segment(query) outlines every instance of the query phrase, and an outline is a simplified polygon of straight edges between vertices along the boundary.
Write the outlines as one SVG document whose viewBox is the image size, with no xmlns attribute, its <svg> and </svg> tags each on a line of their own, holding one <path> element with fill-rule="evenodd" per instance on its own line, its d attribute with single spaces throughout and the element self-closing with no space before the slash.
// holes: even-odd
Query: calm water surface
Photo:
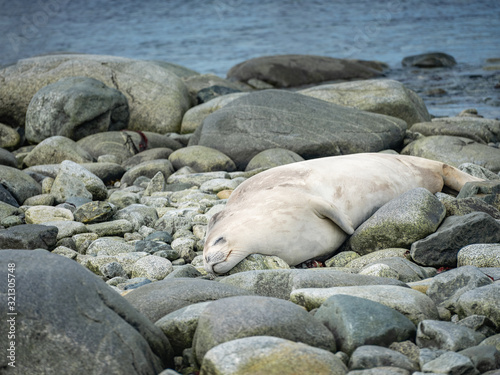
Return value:
<svg viewBox="0 0 500 375">
<path fill-rule="evenodd" d="M 294 0 L 273 1 L 213 0 L 204 1 L 116 0 L 72 0 L 0 0 L 0 65 L 12 63 L 18 59 L 38 54 L 60 51 L 106 54 L 142 59 L 158 59 L 180 64 L 203 73 L 213 73 L 222 76 L 234 65 L 246 59 L 266 55 L 293 53 L 322 55 L 345 58 L 373 59 L 386 62 L 393 68 L 399 68 L 402 57 L 433 50 L 446 52 L 454 56 L 460 64 L 459 70 L 474 74 L 483 67 L 487 58 L 500 57 L 500 1 L 496 0 L 390 0 L 386 1 L 364 0 L 324 0 L 316 1 Z"/>
</svg>

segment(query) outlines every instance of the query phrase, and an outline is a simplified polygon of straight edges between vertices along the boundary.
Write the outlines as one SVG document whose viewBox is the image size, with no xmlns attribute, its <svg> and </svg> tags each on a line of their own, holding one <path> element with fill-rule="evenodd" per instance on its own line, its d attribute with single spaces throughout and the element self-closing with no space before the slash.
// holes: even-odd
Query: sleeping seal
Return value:
<svg viewBox="0 0 500 375">
<path fill-rule="evenodd" d="M 291 265 L 296 265 L 307 260 L 333 253 L 355 229 L 384 204 L 413 188 L 424 187 L 434 194 L 446 186 L 458 192 L 467 181 L 482 181 L 444 163 L 419 157 L 374 153 L 364 153 L 341 156 L 328 157 L 289 164 L 270 169 L 246 180 L 231 195 L 224 210 L 213 216 L 209 223 L 203 254 L 205 267 L 208 272 L 221 274 L 227 272 L 248 255 L 255 253 L 278 256 Z"/>
</svg>

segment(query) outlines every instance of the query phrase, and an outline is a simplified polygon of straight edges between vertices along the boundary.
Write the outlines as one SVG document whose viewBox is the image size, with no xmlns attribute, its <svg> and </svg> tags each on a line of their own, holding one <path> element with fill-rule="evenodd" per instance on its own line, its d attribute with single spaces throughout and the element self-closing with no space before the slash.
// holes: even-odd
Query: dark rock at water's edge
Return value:
<svg viewBox="0 0 500 375">
<path fill-rule="evenodd" d="M 1 355 L 0 364 L 3 374 L 71 374 L 94 373 L 123 374 L 157 374 L 167 366 L 173 366 L 173 353 L 169 342 L 162 332 L 101 280 L 83 267 L 71 260 L 42 250 L 27 251 L 11 250 L 0 251 L 0 274 L 3 280 L 13 280 L 16 292 L 15 316 L 9 316 L 16 321 L 16 344 L 15 368 L 7 365 L 7 355 Z M 8 324 L 2 324 L 0 328 L 3 337 L 7 337 Z M 7 306 L 7 293 L 1 293 L 0 298 L 3 306 Z"/>
<path fill-rule="evenodd" d="M 296 87 L 314 83 L 337 80 L 362 79 L 367 79 L 376 77 L 381 75 L 385 65 L 374 62 L 367 62 L 334 58 L 322 56 L 302 55 L 277 55 L 254 58 L 243 62 L 231 68 L 227 74 L 228 78 L 239 81 L 244 82 L 254 79 L 268 83 L 277 88 L 292 87 Z"/>
<path fill-rule="evenodd" d="M 448 54 L 440 52 L 434 52 L 430 53 L 427 53 L 405 57 L 402 61 L 402 65 L 406 67 L 412 66 L 424 68 L 449 67 L 456 65 L 456 61 L 454 57 Z"/>
</svg>

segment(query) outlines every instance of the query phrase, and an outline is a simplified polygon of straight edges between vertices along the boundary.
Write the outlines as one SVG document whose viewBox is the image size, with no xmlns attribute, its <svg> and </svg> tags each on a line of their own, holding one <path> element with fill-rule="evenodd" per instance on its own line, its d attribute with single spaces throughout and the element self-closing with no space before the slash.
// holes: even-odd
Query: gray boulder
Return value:
<svg viewBox="0 0 500 375">
<path fill-rule="evenodd" d="M 86 224 L 105 221 L 110 220 L 116 211 L 116 207 L 108 202 L 93 201 L 84 204 L 78 207 L 74 212 L 74 219 L 79 222 Z"/>
<path fill-rule="evenodd" d="M 439 52 L 429 52 L 431 53 L 426 53 L 415 55 L 405 57 L 402 61 L 402 65 L 406 67 L 410 67 L 412 66 L 424 68 L 450 67 L 456 65 L 456 61 L 453 56 L 445 53 Z"/>
<path fill-rule="evenodd" d="M 127 98 L 120 92 L 107 86 L 96 79 L 84 77 L 67 77 L 44 87 L 37 92 L 32 99 L 27 109 L 25 129 L 27 140 L 33 143 L 38 143 L 51 136 L 60 135 L 74 140 L 78 140 L 88 135 L 113 130 L 121 130 L 128 126 L 129 114 Z"/>
<path fill-rule="evenodd" d="M 183 167 L 187 166 L 191 167 L 194 171 L 201 173 L 205 172 L 220 171 L 226 171 L 231 172 L 236 169 L 234 162 L 227 156 L 218 150 L 203 146 L 191 146 L 174 151 L 168 158 L 175 170 L 177 170 Z"/>
<path fill-rule="evenodd" d="M 437 304 L 439 304 L 450 300 L 455 301 L 464 293 L 468 291 L 483 286 L 492 284 L 492 280 L 488 277 L 476 267 L 468 266 L 463 266 L 440 274 L 432 278 L 426 294 Z"/>
<path fill-rule="evenodd" d="M 300 307 L 290 302 L 270 297 L 252 296 L 238 296 L 221 299 L 208 305 L 200 316 L 194 338 L 193 345 L 197 361 L 201 363 L 207 352 L 212 348 L 225 342 L 246 337 L 264 335 L 282 338 L 335 352 L 335 340 L 332 333 L 322 324 Z"/>
<path fill-rule="evenodd" d="M 477 117 L 450 117 L 446 118 L 437 118 L 430 121 L 417 123 L 410 127 L 409 131 L 419 133 L 425 136 L 442 135 L 455 136 L 469 138 L 478 143 L 487 144 L 491 142 L 495 143 L 500 141 L 500 121 L 492 119 L 488 119 Z"/>
<path fill-rule="evenodd" d="M 492 284 L 480 287 L 469 291 L 461 295 L 456 304 L 456 310 L 460 318 L 472 315 L 483 315 L 487 317 L 498 326 L 500 326 L 500 299 L 498 298 L 500 291 L 500 284 L 497 282 Z"/>
<path fill-rule="evenodd" d="M 294 289 L 309 288 L 322 288 L 348 286 L 377 285 L 391 285 L 406 286 L 401 282 L 395 280 L 370 276 L 346 273 L 339 271 L 334 268 L 313 268 L 309 269 L 291 269 L 269 270 L 261 270 L 242 272 L 236 273 L 221 279 L 220 283 L 232 285 L 240 288 L 245 289 L 258 295 L 286 299 L 290 299 L 290 294 Z"/>
<path fill-rule="evenodd" d="M 404 369 L 412 372 L 418 370 L 418 365 L 403 354 L 393 350 L 384 347 L 372 345 L 365 345 L 356 349 L 349 360 L 349 370 L 365 369 L 369 369 L 377 367 L 391 366 Z"/>
<path fill-rule="evenodd" d="M 266 90 L 259 92 L 251 93 L 234 100 L 223 108 L 208 116 L 189 141 L 189 145 L 201 145 L 217 149 L 231 158 L 239 169 L 244 169 L 250 160 L 260 152 L 270 148 L 285 148 L 295 152 L 305 159 L 361 152 L 374 152 L 390 148 L 397 148 L 403 140 L 407 124 L 402 120 L 387 116 L 365 112 L 340 106 L 293 92 L 273 90 Z"/>
<path fill-rule="evenodd" d="M 329 57 L 308 55 L 277 55 L 254 58 L 240 63 L 230 69 L 227 74 L 228 79 L 236 80 L 242 82 L 247 82 L 253 79 L 263 81 L 277 88 L 288 87 L 295 87 L 309 84 L 335 80 L 364 79 L 372 78 L 381 75 L 381 71 L 373 69 L 359 61 L 333 58 Z"/>
<path fill-rule="evenodd" d="M 72 140 L 63 136 L 54 136 L 45 139 L 41 142 L 24 158 L 23 163 L 28 167 L 45 164 L 57 164 L 62 162 L 65 160 L 69 160 L 78 163 L 84 163 L 93 161 L 92 156 Z"/>
<path fill-rule="evenodd" d="M 57 227 L 37 224 L 21 224 L 0 231 L 0 249 L 24 249 L 26 250 L 41 249 L 51 250 L 55 248 L 56 244 L 58 231 Z"/>
<path fill-rule="evenodd" d="M 387 203 L 378 210 L 367 220 L 358 227 L 350 238 L 348 242 L 351 249 L 361 255 L 387 248 L 409 248 L 412 243 L 423 238 L 436 231 L 445 216 L 446 211 L 442 203 L 425 188 L 416 188 L 405 193 Z"/>
<path fill-rule="evenodd" d="M 416 340 L 417 345 L 422 348 L 428 348 L 452 351 L 457 351 L 465 349 L 469 347 L 477 345 L 487 337 L 467 327 L 450 322 L 433 320 L 424 320 L 418 324 Z"/>
<path fill-rule="evenodd" d="M 166 367 L 173 365 L 173 353 L 168 340 L 163 333 L 101 280 L 72 260 L 40 250 L 30 251 L 0 251 L 0 263 L 4 265 L 0 271 L 1 278 L 7 280 L 9 272 L 6 264 L 15 263 L 16 297 L 16 311 L 19 315 L 12 318 L 17 321 L 16 328 L 16 368 L 7 366 L 7 358 L 4 354 L 0 360 L 0 366 L 6 374 L 64 374 L 98 373 L 119 374 L 157 374 Z M 7 337 L 8 325 L 4 324 L 0 329 L 2 336 Z M 3 305 L 7 307 L 7 293 L 0 296 Z M 59 281 L 54 278 L 53 274 L 58 274 Z"/>
<path fill-rule="evenodd" d="M 228 374 L 237 375 L 243 375 L 251 373 L 256 374 L 278 374 L 282 375 L 305 374 L 316 374 L 343 375 L 347 373 L 347 368 L 341 360 L 331 352 L 302 343 L 271 336 L 254 336 L 234 340 L 221 344 L 208 351 L 204 358 L 201 368 L 201 373 L 220 375 Z"/>
<path fill-rule="evenodd" d="M 18 204 L 22 205 L 26 199 L 42 193 L 41 185 L 28 174 L 16 168 L 0 165 L 0 183 L 17 202 Z"/>
<path fill-rule="evenodd" d="M 81 199 L 91 201 L 92 199 L 92 194 L 87 189 L 84 182 L 78 178 L 78 177 L 65 172 L 60 172 L 57 176 L 54 181 L 51 188 L 50 193 L 54 198 L 57 203 L 63 203 L 72 198 Z"/>
<path fill-rule="evenodd" d="M 142 313 L 154 323 L 166 315 L 174 311 L 189 305 L 201 302 L 218 300 L 226 297 L 251 294 L 250 292 L 233 286 L 220 284 L 214 281 L 188 278 L 169 278 L 164 280 L 142 286 L 125 295 L 125 298 Z"/>
<path fill-rule="evenodd" d="M 135 231 L 137 231 L 143 226 L 152 227 L 158 219 L 158 215 L 156 209 L 152 207 L 147 206 L 138 204 L 132 204 L 116 212 L 113 218 L 114 220 L 118 220 L 123 219 L 128 221 L 132 224 Z"/>
<path fill-rule="evenodd" d="M 413 91 L 407 88 L 401 83 L 395 80 L 383 79 L 370 80 L 347 82 L 317 86 L 300 91 L 301 94 L 310 96 L 343 106 L 355 108 L 365 111 L 387 115 L 402 119 L 411 127 L 413 124 L 432 120 L 422 99 Z"/>
<path fill-rule="evenodd" d="M 159 159 L 166 159 L 170 156 L 173 151 L 172 149 L 165 147 L 160 147 L 158 148 L 148 149 L 140 152 L 124 161 L 121 165 L 127 170 L 143 162 L 148 161 Z"/>
<path fill-rule="evenodd" d="M 17 168 L 18 164 L 18 162 L 14 154 L 6 150 L 7 149 L 0 148 L 0 165 L 11 166 L 9 167 Z"/>
<path fill-rule="evenodd" d="M 370 267 L 377 266 L 385 266 L 397 276 L 397 279 L 405 283 L 413 282 L 429 278 L 435 276 L 436 270 L 431 267 L 421 267 L 405 258 L 399 257 L 394 257 L 384 258 L 376 260 L 363 268 L 358 273 L 362 275 L 370 274 L 366 272 Z"/>
<path fill-rule="evenodd" d="M 436 267 L 456 267 L 457 263 L 457 255 L 460 249 L 470 244 L 481 243 L 493 243 L 500 242 L 500 223 L 489 215 L 482 212 L 477 212 L 462 216 L 451 216 L 445 219 L 436 232 L 419 241 L 414 242 L 411 247 L 410 253 L 413 260 L 420 265 Z"/>
<path fill-rule="evenodd" d="M 83 166 L 69 160 L 65 160 L 60 164 L 59 173 L 64 173 L 70 176 L 75 177 L 81 181 L 84 185 L 87 191 L 89 191 L 92 195 L 92 199 L 98 201 L 102 201 L 107 198 L 108 194 L 106 186 L 102 180 Z"/>
<path fill-rule="evenodd" d="M 0 118 L 10 118 L 13 126 L 24 126 L 26 113 L 30 100 L 40 89 L 65 77 L 83 76 L 96 79 L 108 86 L 122 92 L 128 99 L 130 110 L 130 117 L 129 128 L 133 130 L 151 131 L 160 133 L 175 132 L 179 130 L 183 114 L 190 106 L 190 99 L 188 91 L 180 78 L 158 64 L 151 62 L 111 56 L 68 54 L 62 55 L 49 55 L 20 60 L 15 64 L 0 70 L 0 78 L 4 83 L 0 89 Z"/>
<path fill-rule="evenodd" d="M 443 136 L 434 136 L 424 137 L 411 143 L 403 149 L 401 153 L 407 155 L 419 156 L 433 160 L 437 160 L 448 164 L 457 167 L 464 163 L 474 163 L 486 168 L 496 173 L 500 172 L 500 149 L 488 146 L 484 144 L 478 143 L 468 138 L 442 135 Z"/>
<path fill-rule="evenodd" d="M 21 140 L 21 136 L 20 135 L 16 130 L 9 126 L 4 124 L 0 123 L 0 147 L 11 150 L 12 149 L 16 148 L 19 144 Z"/>
<path fill-rule="evenodd" d="M 500 369 L 500 351 L 497 350 L 495 346 L 489 345 L 481 345 L 468 348 L 459 352 L 458 354 L 468 357 L 470 359 L 474 366 L 480 373 L 484 373 L 491 370 Z"/>
<path fill-rule="evenodd" d="M 379 303 L 362 298 L 345 295 L 334 295 L 326 300 L 315 313 L 314 317 L 324 324 L 334 335 L 336 341 L 337 349 L 350 355 L 360 346 L 374 344 L 387 347 L 394 342 L 399 342 L 412 339 L 416 332 L 416 326 L 405 316 L 393 309 Z"/>
</svg>

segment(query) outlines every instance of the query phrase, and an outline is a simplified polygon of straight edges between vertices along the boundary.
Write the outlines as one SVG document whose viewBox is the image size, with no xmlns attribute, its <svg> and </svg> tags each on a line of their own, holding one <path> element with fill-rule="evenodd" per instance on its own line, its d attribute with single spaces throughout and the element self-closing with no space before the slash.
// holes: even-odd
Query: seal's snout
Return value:
<svg viewBox="0 0 500 375">
<path fill-rule="evenodd" d="M 214 252 L 210 252 L 204 256 L 204 266 L 207 272 L 214 274 L 215 273 L 214 268 L 215 265 L 224 261 L 225 261 L 226 257 L 227 257 L 225 253 L 221 251 L 218 251 Z"/>
</svg>

